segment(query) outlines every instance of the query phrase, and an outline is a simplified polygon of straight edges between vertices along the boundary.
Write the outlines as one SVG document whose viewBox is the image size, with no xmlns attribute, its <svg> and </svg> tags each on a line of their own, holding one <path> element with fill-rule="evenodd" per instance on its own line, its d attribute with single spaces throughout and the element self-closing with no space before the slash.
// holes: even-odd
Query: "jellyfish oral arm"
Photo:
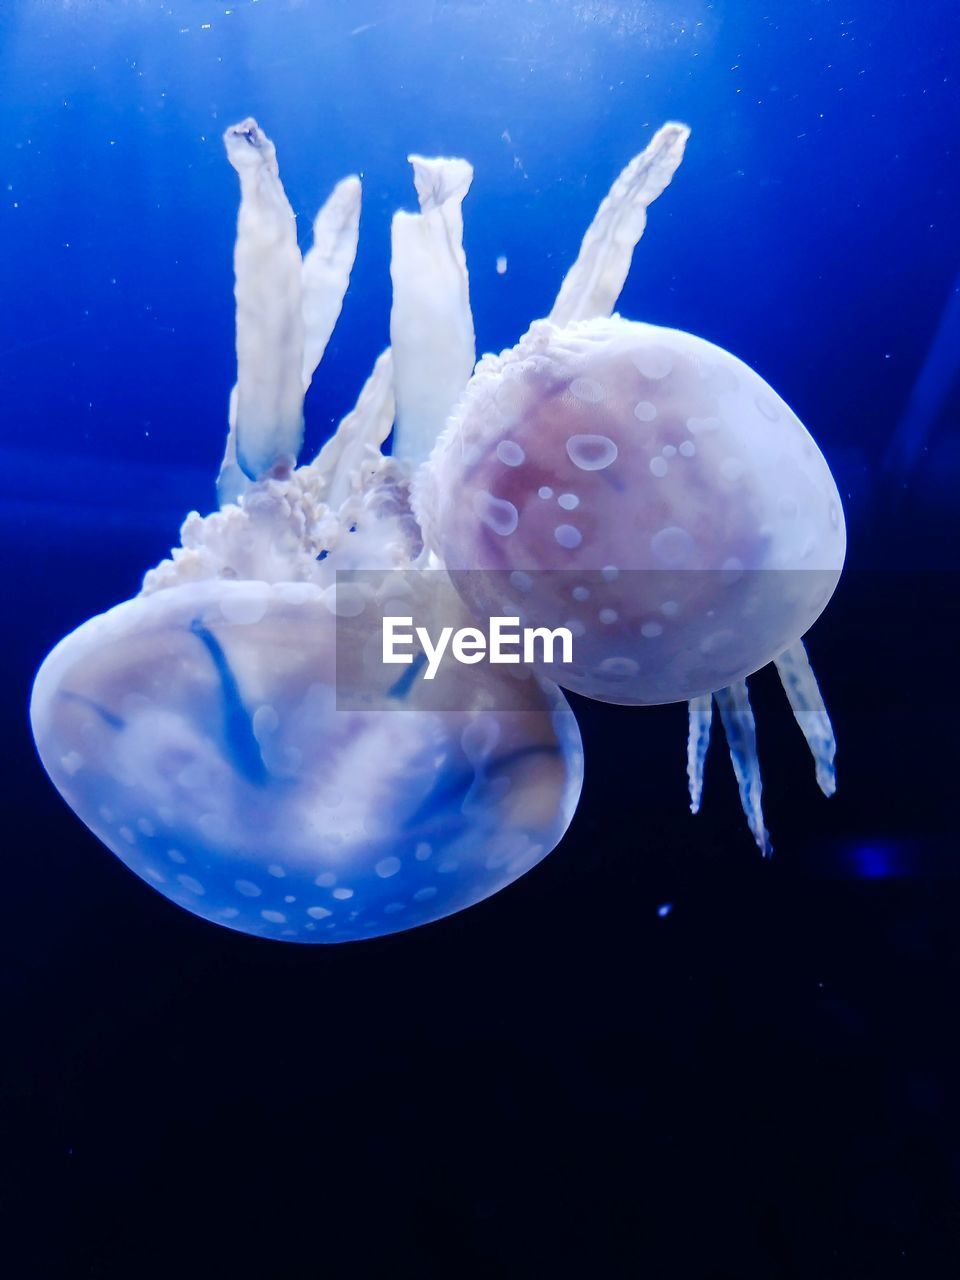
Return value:
<svg viewBox="0 0 960 1280">
<path fill-rule="evenodd" d="M 739 681 L 730 687 L 717 691 L 715 696 L 728 743 L 731 759 L 739 790 L 742 807 L 752 834 L 762 854 L 768 857 L 772 850 L 764 822 L 761 804 L 762 786 L 757 752 L 755 720 L 748 695 L 746 681 Z"/>
<path fill-rule="evenodd" d="M 817 782 L 824 795 L 829 796 L 836 791 L 836 777 L 834 765 L 836 750 L 835 735 L 819 687 L 801 639 L 774 660 L 792 710 L 814 758 Z"/>
<path fill-rule="evenodd" d="M 253 119 L 248 119 L 228 129 L 224 137 L 228 158 L 240 177 L 241 195 L 234 260 L 236 283 L 237 390 L 235 444 L 237 462 L 244 475 L 253 480 L 260 479 L 279 463 L 294 465 L 302 441 L 304 341 L 302 262 L 297 242 L 295 218 L 280 181 L 275 148 Z"/>
<path fill-rule="evenodd" d="M 251 480 L 259 479 L 279 463 L 294 464 L 302 441 L 303 400 L 339 316 L 357 252 L 362 186 L 356 174 L 340 180 L 318 213 L 313 224 L 313 245 L 301 263 L 294 217 L 281 185 L 273 145 L 251 118 L 229 129 L 224 136 L 228 157 L 241 178 L 241 197 L 235 253 L 238 381 L 231 395 L 227 444 L 217 483 L 220 506 L 237 501 Z"/>
<path fill-rule="evenodd" d="M 688 778 L 691 813 L 699 813 L 703 784 L 705 760 L 710 739 L 713 707 L 713 698 L 710 693 L 690 700 L 688 704 L 689 720 L 688 749 Z"/>
<path fill-rule="evenodd" d="M 398 212 L 393 218 L 391 269 L 393 292 L 390 329 L 397 407 L 397 417 L 393 454 L 414 466 L 426 459 L 442 430 L 448 414 L 466 386 L 475 364 L 475 335 L 470 307 L 467 268 L 462 242 L 463 229 L 461 205 L 472 181 L 473 169 L 464 159 L 410 157 L 421 210 L 417 213 Z"/>
<path fill-rule="evenodd" d="M 361 200 L 361 185 L 359 177 L 352 175 L 339 182 L 317 215 L 313 228 L 313 244 L 302 261 L 302 301 L 304 324 L 303 386 L 306 391 L 321 359 L 340 313 L 357 251 Z"/>
<path fill-rule="evenodd" d="M 644 151 L 629 162 L 614 183 L 584 235 L 577 259 L 566 275 L 548 319 L 559 328 L 577 320 L 610 316 L 626 280 L 634 250 L 646 227 L 646 209 L 668 186 L 681 162 L 690 130 L 683 124 L 669 123 L 661 127 Z"/>
<path fill-rule="evenodd" d="M 380 448 L 389 434 L 394 421 L 395 403 L 393 388 L 393 364 L 391 348 L 387 348 L 378 358 L 362 390 L 355 406 L 341 421 L 335 433 L 323 446 L 310 466 L 324 499 L 331 508 L 336 509 L 349 495 L 352 487 L 362 476 L 364 462 L 368 459 L 374 464 L 381 457 Z"/>
<path fill-rule="evenodd" d="M 713 700 L 718 704 L 738 784 L 742 806 L 751 831 L 762 853 L 769 855 L 772 849 L 762 814 L 760 769 L 757 751 L 755 723 L 745 680 L 733 686 L 689 701 L 688 774 L 691 813 L 699 812 L 703 783 L 705 759 L 710 739 Z M 835 759 L 836 745 L 834 732 L 802 639 L 791 646 L 774 660 L 790 706 L 814 758 L 817 783 L 825 796 L 832 796 L 836 789 Z"/>
</svg>

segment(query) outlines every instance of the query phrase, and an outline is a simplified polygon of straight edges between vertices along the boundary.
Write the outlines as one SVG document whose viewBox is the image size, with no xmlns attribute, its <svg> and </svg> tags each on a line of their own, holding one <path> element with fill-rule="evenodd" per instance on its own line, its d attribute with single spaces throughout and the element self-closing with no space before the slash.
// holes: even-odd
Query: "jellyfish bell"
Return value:
<svg viewBox="0 0 960 1280">
<path fill-rule="evenodd" d="M 417 482 L 416 509 L 426 537 L 476 614 L 520 609 L 534 625 L 573 629 L 575 662 L 550 664 L 549 675 L 563 686 L 601 700 L 623 703 L 656 703 L 686 700 L 721 689 L 761 668 L 801 638 L 820 614 L 836 585 L 844 558 L 845 534 L 839 493 L 823 456 L 795 414 L 760 376 L 722 348 L 687 333 L 612 317 L 568 323 L 538 322 L 515 348 L 482 361 Z"/>
<path fill-rule="evenodd" d="M 579 794 L 582 760 L 577 726 L 559 691 L 535 680 L 508 682 L 491 670 L 464 683 L 454 711 L 448 701 L 432 707 L 436 686 L 415 680 L 398 695 L 359 657 L 385 602 L 315 583 L 209 580 L 186 583 L 133 599 L 84 624 L 53 649 L 36 677 L 30 714 L 38 749 L 49 776 L 84 823 L 137 874 L 193 913 L 248 933 L 303 942 L 333 942 L 380 935 L 435 920 L 487 897 L 530 868 L 557 844 L 570 820 Z"/>
</svg>

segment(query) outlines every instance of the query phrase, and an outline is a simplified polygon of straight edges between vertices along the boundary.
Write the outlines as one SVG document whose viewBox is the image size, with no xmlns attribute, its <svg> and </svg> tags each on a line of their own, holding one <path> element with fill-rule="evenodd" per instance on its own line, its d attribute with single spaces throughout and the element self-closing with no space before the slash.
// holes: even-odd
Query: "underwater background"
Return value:
<svg viewBox="0 0 960 1280">
<path fill-rule="evenodd" d="M 449 2 L 6 0 L 0 7 L 0 509 L 4 629 L 2 1193 L 13 1276 L 332 1275 L 826 1277 L 955 1275 L 960 1259 L 957 999 L 960 868 L 956 819 L 960 328 L 958 13 L 955 3 L 536 0 Z M 764 863 L 744 827 L 723 746 L 712 747 L 701 814 L 686 812 L 684 708 L 621 709 L 573 698 L 588 754 L 583 800 L 563 844 L 519 883 L 465 913 L 410 933 L 343 947 L 285 947 L 214 928 L 152 892 L 103 848 L 58 799 L 34 754 L 25 712 L 32 674 L 53 643 L 83 620 L 137 591 L 144 571 L 166 555 L 187 510 L 211 510 L 235 371 L 232 256 L 238 191 L 220 142 L 226 126 L 252 113 L 276 142 L 284 184 L 304 229 L 336 180 L 355 171 L 365 180 L 359 252 L 342 315 L 307 399 L 307 456 L 349 408 L 389 332 L 389 217 L 414 202 L 407 152 L 465 155 L 477 171 L 463 214 L 478 351 L 502 349 L 546 311 L 610 180 L 668 118 L 693 127 L 684 165 L 651 215 L 618 309 L 627 316 L 688 330 L 734 351 L 783 394 L 822 446 L 843 495 L 850 542 L 845 577 L 807 644 L 838 735 L 838 795 L 825 801 L 771 670 L 751 680 L 774 857 Z"/>
</svg>

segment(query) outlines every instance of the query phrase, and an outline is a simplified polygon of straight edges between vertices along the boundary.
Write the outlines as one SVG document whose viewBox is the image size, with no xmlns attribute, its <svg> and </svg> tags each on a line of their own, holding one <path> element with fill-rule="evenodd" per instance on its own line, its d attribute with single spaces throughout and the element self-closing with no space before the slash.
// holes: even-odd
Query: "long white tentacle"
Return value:
<svg viewBox="0 0 960 1280">
<path fill-rule="evenodd" d="M 792 710 L 814 758 L 818 785 L 826 796 L 833 795 L 836 789 L 836 777 L 834 763 L 836 748 L 835 735 L 814 673 L 802 641 L 798 641 L 774 661 Z"/>
<path fill-rule="evenodd" d="M 773 851 L 764 822 L 761 804 L 762 788 L 757 751 L 755 722 L 745 681 L 739 681 L 729 687 L 716 692 L 715 696 L 725 732 L 738 785 L 742 807 L 755 840 L 763 855 L 767 856 Z"/>
<path fill-rule="evenodd" d="M 428 456 L 448 414 L 472 374 L 475 358 L 475 337 L 469 299 L 468 276 L 462 242 L 463 229 L 461 203 L 472 181 L 473 169 L 464 159 L 410 157 L 421 210 L 416 215 L 400 211 L 393 218 L 391 272 L 393 291 L 390 330 L 397 408 L 397 418 L 393 454 L 416 465 Z"/>
<path fill-rule="evenodd" d="M 684 124 L 668 123 L 659 129 L 645 151 L 632 159 L 617 178 L 584 235 L 577 259 L 564 278 L 549 318 L 557 326 L 565 326 L 572 321 L 611 315 L 628 274 L 634 249 L 646 227 L 646 209 L 667 187 L 682 160 L 690 129 Z"/>
</svg>

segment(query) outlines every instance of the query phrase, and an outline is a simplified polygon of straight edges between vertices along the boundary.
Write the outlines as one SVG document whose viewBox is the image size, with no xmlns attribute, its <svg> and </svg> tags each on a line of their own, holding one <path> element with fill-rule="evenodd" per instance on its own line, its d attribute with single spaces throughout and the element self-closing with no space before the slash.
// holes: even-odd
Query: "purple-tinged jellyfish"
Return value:
<svg viewBox="0 0 960 1280">
<path fill-rule="evenodd" d="M 577 639 L 572 662 L 550 664 L 550 678 L 586 696 L 625 705 L 690 701 L 691 804 L 698 807 L 713 695 L 717 698 L 750 828 L 764 852 L 769 846 L 762 819 L 755 730 L 744 677 L 776 660 L 797 717 L 816 756 L 818 781 L 828 794 L 833 788 L 833 736 L 800 639 L 830 600 L 845 555 L 845 528 L 838 489 L 819 449 L 791 409 L 758 374 L 726 351 L 689 333 L 628 321 L 612 313 L 652 201 L 663 192 L 680 163 L 689 130 L 669 123 L 619 177 L 595 217 L 549 317 L 534 323 L 516 347 L 482 360 L 415 483 L 413 503 L 427 542 L 447 568 L 464 600 L 477 615 L 519 612 L 535 626 L 567 627 Z"/>
</svg>

